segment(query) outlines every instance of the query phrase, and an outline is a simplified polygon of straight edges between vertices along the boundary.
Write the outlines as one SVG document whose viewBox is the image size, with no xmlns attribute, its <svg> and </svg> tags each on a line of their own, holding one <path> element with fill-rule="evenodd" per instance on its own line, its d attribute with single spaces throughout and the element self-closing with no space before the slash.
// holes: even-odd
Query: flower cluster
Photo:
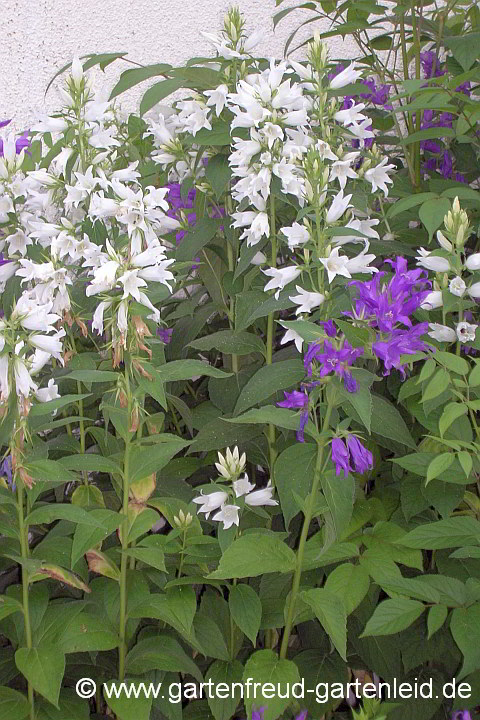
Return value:
<svg viewBox="0 0 480 720">
<path fill-rule="evenodd" d="M 346 442 L 341 438 L 337 437 L 331 440 L 331 459 L 335 466 L 337 477 L 343 470 L 345 479 L 350 472 L 354 471 L 362 474 L 369 471 L 373 468 L 373 455 L 360 441 L 355 435 L 349 434 Z"/>
<path fill-rule="evenodd" d="M 200 505 L 197 512 L 205 515 L 207 520 L 212 512 L 218 511 L 212 516 L 212 520 L 223 523 L 223 528 L 227 530 L 234 525 L 239 526 L 242 509 L 246 506 L 254 507 L 261 506 L 274 506 L 279 503 L 273 499 L 274 489 L 269 481 L 266 487 L 254 491 L 255 484 L 250 482 L 248 475 L 244 472 L 246 461 L 245 452 L 240 456 L 237 445 L 232 452 L 228 447 L 224 457 L 219 451 L 216 466 L 220 476 L 215 483 L 227 482 L 231 485 L 225 490 L 216 490 L 207 494 L 200 490 L 200 495 L 193 499 L 194 503 Z"/>
</svg>

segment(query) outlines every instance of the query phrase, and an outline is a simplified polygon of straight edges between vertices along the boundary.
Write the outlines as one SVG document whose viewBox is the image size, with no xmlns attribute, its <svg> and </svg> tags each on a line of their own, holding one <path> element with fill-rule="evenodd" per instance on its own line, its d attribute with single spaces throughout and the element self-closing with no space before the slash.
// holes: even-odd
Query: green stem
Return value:
<svg viewBox="0 0 480 720">
<path fill-rule="evenodd" d="M 180 578 L 182 574 L 184 560 L 184 556 L 186 545 L 187 528 L 184 528 L 182 542 L 182 546 L 180 554 L 180 560 L 177 574 L 177 578 Z"/>
<path fill-rule="evenodd" d="M 235 636 L 235 628 L 234 621 L 230 613 L 230 658 L 232 662 L 235 660 L 234 652 Z M 237 583 L 237 578 L 233 578 L 233 586 L 235 587 Z"/>
<path fill-rule="evenodd" d="M 82 398 L 80 398 L 78 402 L 78 409 L 80 418 L 79 423 L 80 438 L 81 454 L 84 455 L 86 449 L 85 426 L 83 419 L 84 407 Z M 85 485 L 88 485 L 88 475 L 87 471 L 82 471 L 83 480 Z M 79 396 L 82 395 L 82 391 L 81 382 L 77 380 L 77 392 Z"/>
<path fill-rule="evenodd" d="M 416 10 L 412 7 L 412 22 L 413 40 L 415 52 L 415 71 L 416 79 L 419 79 L 421 75 L 421 65 L 420 54 L 421 50 L 420 39 L 420 35 L 417 24 Z M 421 174 L 420 151 L 420 142 L 416 142 L 413 146 L 414 165 L 415 175 L 415 185 L 419 190 L 421 183 Z M 417 110 L 416 117 L 416 125 L 415 129 L 418 133 L 421 128 L 421 113 Z"/>
<path fill-rule="evenodd" d="M 15 481 L 17 489 L 18 507 L 18 516 L 20 539 L 21 555 L 24 560 L 27 560 L 29 556 L 28 537 L 28 526 L 25 525 L 24 512 L 24 495 L 23 482 L 18 475 L 18 473 L 15 473 Z M 32 649 L 32 634 L 29 607 L 29 579 L 27 567 L 22 566 L 22 597 L 26 645 L 28 649 Z M 34 720 L 35 715 L 34 710 L 34 697 L 33 686 L 28 681 L 28 698 L 30 706 L 30 720 Z"/>
<path fill-rule="evenodd" d="M 309 496 L 303 525 L 296 557 L 296 566 L 293 579 L 288 608 L 286 623 L 280 650 L 280 658 L 285 660 L 288 650 L 288 644 L 292 629 L 296 602 L 301 580 L 303 560 L 306 542 L 315 504 L 315 500 L 321 477 L 321 472 L 323 461 L 323 456 L 325 445 L 325 438 L 317 443 L 317 456 L 311 492 Z M 323 426 L 324 433 L 328 428 L 330 419 L 333 408 L 333 399 L 331 399 L 328 404 Z"/>
<path fill-rule="evenodd" d="M 271 267 L 276 267 L 277 255 L 276 228 L 276 221 L 275 200 L 274 195 L 270 195 L 270 225 L 271 247 Z M 268 430 L 269 457 L 271 481 L 273 486 L 275 485 L 274 476 L 274 465 L 277 453 L 275 447 L 276 436 L 275 425 L 269 423 Z M 266 364 L 271 366 L 273 357 L 274 331 L 274 311 L 268 315 L 267 324 L 267 335 L 266 358 Z"/>
<path fill-rule="evenodd" d="M 130 444 L 130 434 L 128 431 L 125 443 L 124 466 L 122 512 L 124 517 L 121 534 L 121 542 L 122 548 L 120 574 L 120 594 L 119 645 L 119 666 L 118 671 L 119 681 L 123 681 L 125 676 L 125 661 L 127 648 L 126 633 L 127 609 L 127 579 L 128 557 L 125 551 L 128 549 L 128 516 L 129 482 Z M 127 407 L 128 421 L 129 423 L 132 407 L 132 400 L 129 377 L 130 367 L 128 361 L 125 364 L 125 379 L 128 403 Z"/>
<path fill-rule="evenodd" d="M 227 244 L 228 266 L 230 272 L 234 272 L 234 257 L 233 248 L 230 242 L 227 239 Z M 234 330 L 235 306 L 235 298 L 233 295 L 230 299 L 230 313 L 229 320 L 230 328 Z M 232 354 L 231 357 L 232 365 L 232 369 L 237 376 L 238 372 L 238 354 Z"/>
</svg>

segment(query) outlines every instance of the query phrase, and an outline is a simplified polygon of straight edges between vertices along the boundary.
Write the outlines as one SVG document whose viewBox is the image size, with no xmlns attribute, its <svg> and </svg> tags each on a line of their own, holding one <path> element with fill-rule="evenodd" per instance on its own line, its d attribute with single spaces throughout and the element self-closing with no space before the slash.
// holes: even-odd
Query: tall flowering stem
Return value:
<svg viewBox="0 0 480 720">
<path fill-rule="evenodd" d="M 10 450 L 11 456 L 14 460 L 13 467 L 14 472 L 13 479 L 13 487 L 16 487 L 17 493 L 17 508 L 20 540 L 21 556 L 24 561 L 27 561 L 29 557 L 28 526 L 25 521 L 24 508 L 25 496 L 23 480 L 19 471 L 19 467 L 18 463 L 21 451 L 21 444 L 20 440 L 22 431 L 19 427 L 19 414 L 17 405 L 17 415 L 16 430 Z M 32 634 L 29 604 L 29 574 L 25 563 L 22 567 L 22 599 L 26 647 L 30 650 L 33 646 L 32 641 Z M 32 684 L 28 680 L 28 700 L 30 705 L 29 716 L 30 720 L 34 720 L 35 716 L 34 705 L 34 693 Z"/>
<path fill-rule="evenodd" d="M 328 401 L 322 429 L 322 437 L 317 443 L 317 454 L 312 487 L 305 511 L 305 515 L 296 557 L 296 566 L 293 578 L 285 626 L 280 651 L 280 658 L 285 660 L 287 653 L 289 640 L 293 625 L 295 607 L 301 580 L 303 562 L 305 547 L 312 518 L 316 495 L 318 490 L 321 478 L 321 472 L 323 464 L 324 451 L 327 440 L 326 432 L 329 426 L 331 415 L 335 402 L 334 392 L 333 392 Z"/>
<path fill-rule="evenodd" d="M 118 676 L 120 681 L 123 681 L 125 676 L 125 661 L 127 649 L 126 629 L 127 615 L 127 581 L 128 559 L 127 555 L 129 526 L 128 516 L 129 490 L 131 434 L 128 426 L 125 440 L 122 513 L 124 517 L 121 527 L 121 542 L 122 550 L 120 572 L 120 601 L 119 634 L 120 641 L 119 646 L 119 655 Z M 130 364 L 127 357 L 125 359 L 125 387 L 127 399 L 127 416 L 129 424 L 132 414 L 132 394 L 130 384 Z"/>
<path fill-rule="evenodd" d="M 270 222 L 271 244 L 271 267 L 275 268 L 277 259 L 276 217 L 275 202 L 273 193 L 270 197 Z M 273 356 L 274 332 L 274 311 L 268 315 L 267 326 L 267 350 L 266 361 L 267 365 L 271 365 Z M 275 443 L 276 439 L 275 425 L 269 423 L 268 430 L 268 441 L 269 449 L 270 471 L 273 485 L 274 483 L 274 474 L 273 470 L 276 457 Z"/>
</svg>

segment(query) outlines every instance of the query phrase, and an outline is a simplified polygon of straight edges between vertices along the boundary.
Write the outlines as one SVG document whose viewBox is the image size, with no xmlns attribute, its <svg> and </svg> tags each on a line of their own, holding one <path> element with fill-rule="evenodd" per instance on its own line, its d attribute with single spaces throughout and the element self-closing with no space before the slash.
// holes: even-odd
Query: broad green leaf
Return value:
<svg viewBox="0 0 480 720">
<path fill-rule="evenodd" d="M 0 715 L 3 720 L 22 720 L 27 717 L 30 711 L 30 705 L 26 696 L 15 690 L 8 687 L 0 686 Z"/>
<path fill-rule="evenodd" d="M 477 363 L 475 367 L 472 370 L 469 376 L 468 381 L 470 387 L 477 387 L 480 383 L 480 363 Z"/>
<path fill-rule="evenodd" d="M 117 635 L 102 616 L 84 611 L 74 615 L 69 621 L 65 629 L 59 628 L 60 633 L 55 641 L 55 647 L 63 653 L 95 652 L 112 650 L 117 647 L 119 643 L 119 639 Z"/>
<path fill-rule="evenodd" d="M 40 403 L 33 405 L 29 413 L 29 417 L 37 417 L 47 415 L 49 415 L 55 411 L 73 403 L 77 403 L 82 400 L 90 396 L 88 392 L 87 394 L 78 394 L 65 395 L 60 398 L 44 403 Z"/>
<path fill-rule="evenodd" d="M 480 522 L 471 517 L 465 517 L 459 516 L 431 523 L 423 524 L 418 526 L 395 542 L 410 548 L 431 549 L 438 549 L 456 547 L 475 543 L 480 544 Z"/>
<path fill-rule="evenodd" d="M 347 478 L 341 477 L 337 477 L 333 469 L 322 474 L 321 481 L 322 489 L 330 511 L 335 531 L 335 539 L 339 541 L 345 529 L 349 524 L 352 516 L 355 492 L 355 480 L 350 473 Z"/>
<path fill-rule="evenodd" d="M 214 237 L 223 223 L 221 219 L 215 218 L 203 217 L 197 221 L 193 229 L 187 232 L 178 247 L 176 253 L 176 257 L 179 262 L 188 262 L 193 260 L 196 256 Z"/>
<path fill-rule="evenodd" d="M 198 433 L 189 448 L 189 452 L 206 452 L 210 450 L 224 450 L 225 447 L 237 444 L 241 446 L 262 434 L 261 429 L 254 425 L 247 425 L 241 426 L 227 422 L 222 418 L 218 418 L 205 424 Z"/>
<path fill-rule="evenodd" d="M 457 676 L 457 680 L 461 680 L 471 673 L 480 669 L 480 603 L 476 603 L 468 608 L 457 608 L 453 610 L 450 626 L 450 630 L 457 645 L 461 651 L 464 657 L 462 668 Z"/>
<path fill-rule="evenodd" d="M 427 471 L 426 484 L 447 470 L 451 465 L 454 459 L 454 454 L 449 452 L 445 452 L 438 455 L 431 461 L 428 467 Z"/>
<path fill-rule="evenodd" d="M 174 456 L 190 443 L 178 437 L 171 435 L 164 441 L 148 447 L 138 445 L 133 447 L 130 456 L 130 472 L 127 481 L 131 483 L 144 478 L 163 469 Z"/>
<path fill-rule="evenodd" d="M 300 415 L 298 411 L 293 411 L 286 408 L 280 408 L 273 405 L 265 405 L 261 407 L 252 409 L 239 416 L 232 418 L 225 418 L 225 422 L 248 424 L 266 424 L 271 423 L 279 427 L 292 430 L 298 430 L 300 419 Z"/>
<path fill-rule="evenodd" d="M 119 687 L 117 690 L 117 680 L 111 681 L 104 684 L 103 693 L 106 701 L 110 709 L 122 720 L 150 720 L 153 697 L 151 696 L 147 698 L 144 691 L 139 687 L 140 681 L 137 679 L 125 677 L 125 681 L 128 687 L 135 686 L 137 691 L 136 694 L 132 693 L 128 700 L 125 693 Z M 118 697 L 114 694 L 116 690 Z"/>
<path fill-rule="evenodd" d="M 397 598 L 385 600 L 378 605 L 369 621 L 367 623 L 361 637 L 381 635 L 389 635 L 398 633 L 410 626 L 423 612 L 426 608 L 421 602 L 404 598 Z"/>
<path fill-rule="evenodd" d="M 62 466 L 69 470 L 92 472 L 101 472 L 110 474 L 113 473 L 122 474 L 122 468 L 114 461 L 107 457 L 91 453 L 86 454 L 72 455 L 62 458 L 58 461 Z"/>
<path fill-rule="evenodd" d="M 259 369 L 246 384 L 243 388 L 238 399 L 235 407 L 234 414 L 237 415 L 247 410 L 254 405 L 260 403 L 271 396 L 278 391 L 287 389 L 299 383 L 305 377 L 305 372 L 302 361 L 294 359 L 277 362 Z"/>
<path fill-rule="evenodd" d="M 268 692 L 265 696 L 261 694 L 262 686 L 255 688 L 256 694 L 252 685 L 249 693 L 245 693 L 245 705 L 248 717 L 252 717 L 252 708 L 265 707 L 264 720 L 276 720 L 287 708 L 291 701 L 292 684 L 300 682 L 298 669 L 294 662 L 286 659 L 279 659 L 276 653 L 269 649 L 256 651 L 246 662 L 242 681 L 246 683 L 249 678 L 263 685 L 267 683 L 273 683 L 275 689 L 279 692 L 272 697 L 272 693 Z"/>
<path fill-rule="evenodd" d="M 34 648 L 19 648 L 15 654 L 15 662 L 17 667 L 32 685 L 34 689 L 54 705 L 58 708 L 58 702 L 60 690 L 65 670 L 65 655 L 54 645 L 43 644 Z"/>
<path fill-rule="evenodd" d="M 427 618 L 428 638 L 429 639 L 442 627 L 447 617 L 448 613 L 448 608 L 444 605 L 434 605 L 429 609 Z"/>
<path fill-rule="evenodd" d="M 384 398 L 380 396 L 372 394 L 372 403 L 371 432 L 403 444 L 413 449 L 416 449 L 416 444 L 409 431 L 399 411 L 388 401 Z"/>
<path fill-rule="evenodd" d="M 23 613 L 23 605 L 15 599 L 6 595 L 0 595 L 0 620 L 7 617 L 12 614 L 18 612 Z"/>
<path fill-rule="evenodd" d="M 427 230 L 429 235 L 429 239 L 433 238 L 433 233 L 440 227 L 443 225 L 443 218 L 451 208 L 450 201 L 446 198 L 440 198 L 442 197 L 428 200 L 422 204 L 419 210 L 419 217 Z"/>
<path fill-rule="evenodd" d="M 205 376 L 217 378 L 224 378 L 229 377 L 232 373 L 227 373 L 221 370 L 199 360 L 189 359 L 184 360 L 175 360 L 156 368 L 158 373 L 164 382 L 168 382 L 191 379 L 197 376 Z"/>
<path fill-rule="evenodd" d="M 229 594 L 229 607 L 231 615 L 235 623 L 251 641 L 255 648 L 256 638 L 260 627 L 262 612 L 262 605 L 260 599 L 254 589 L 246 584 L 242 583 L 232 587 Z"/>
<path fill-rule="evenodd" d="M 370 585 L 370 579 L 368 574 L 362 566 L 351 563 L 345 563 L 336 567 L 328 576 L 324 587 L 328 591 L 344 602 L 347 616 L 351 614 L 361 602 L 367 593 Z"/>
<path fill-rule="evenodd" d="M 129 69 L 123 72 L 110 94 L 110 100 L 112 100 L 119 95 L 138 84 L 150 78 L 160 75 L 165 75 L 172 69 L 171 65 L 161 63 L 138 68 Z"/>
<path fill-rule="evenodd" d="M 25 463 L 25 467 L 29 475 L 35 480 L 40 480 L 45 482 L 54 481 L 59 483 L 76 482 L 77 480 L 76 476 L 63 467 L 60 462 L 41 458 L 37 460 L 29 460 Z"/>
<path fill-rule="evenodd" d="M 317 453 L 317 445 L 312 443 L 295 443 L 282 452 L 278 457 L 275 463 L 274 470 L 276 489 L 278 493 L 281 507 L 285 522 L 285 526 L 287 530 L 292 519 L 298 514 L 299 510 L 293 491 L 303 499 L 309 494 L 312 486 L 314 470 Z M 253 410 L 248 413 L 255 412 L 261 413 L 265 408 L 258 410 Z"/>
<path fill-rule="evenodd" d="M 401 213 L 419 205 L 420 205 L 426 201 L 438 197 L 436 193 L 430 192 L 414 194 L 398 200 L 389 207 L 387 214 L 387 218 L 392 218 Z"/>
<path fill-rule="evenodd" d="M 437 371 L 429 381 L 422 395 L 422 402 L 425 403 L 435 398 L 445 391 L 450 384 L 450 374 L 444 369 L 440 368 Z"/>
<path fill-rule="evenodd" d="M 232 330 L 222 330 L 201 338 L 189 343 L 190 347 L 203 352 L 215 349 L 223 353 L 229 354 L 246 355 L 256 352 L 263 354 L 265 353 L 265 346 L 262 340 L 255 334 L 243 331 L 235 332 Z"/>
<path fill-rule="evenodd" d="M 186 634 L 190 633 L 197 606 L 195 591 L 191 586 L 176 586 L 169 588 L 166 592 L 167 606 L 171 614 L 175 618 Z"/>
<path fill-rule="evenodd" d="M 163 552 L 157 548 L 150 548 L 137 547 L 133 548 L 130 548 L 126 551 L 124 551 L 127 556 L 134 558 L 161 571 L 166 572 L 166 570 Z"/>
<path fill-rule="evenodd" d="M 32 512 L 27 517 L 25 521 L 28 525 L 43 524 L 48 524 L 58 520 L 67 520 L 73 522 L 100 528 L 102 527 L 101 523 L 90 513 L 78 506 L 69 504 L 54 503 L 56 504 L 45 504 L 39 507 L 34 508 Z"/>
<path fill-rule="evenodd" d="M 310 606 L 324 629 L 327 633 L 340 656 L 346 661 L 346 644 L 347 640 L 346 621 L 346 609 L 344 603 L 338 601 L 338 596 L 332 591 L 325 588 L 317 588 L 301 592 L 301 599 Z"/>
<path fill-rule="evenodd" d="M 200 682 L 202 681 L 202 676 L 196 664 L 185 652 L 177 640 L 165 634 L 140 640 L 128 654 L 126 660 L 126 671 L 134 675 L 141 675 L 152 670 L 175 671 L 190 675 Z"/>
<path fill-rule="evenodd" d="M 273 535 L 259 534 L 253 534 L 243 535 L 232 543 L 223 554 L 217 570 L 212 573 L 207 577 L 214 579 L 222 579 L 252 577 L 273 572 L 287 573 L 294 570 L 296 562 L 295 553 L 281 540 Z"/>
<path fill-rule="evenodd" d="M 480 32 L 463 32 L 458 36 L 453 36 L 447 37 L 444 41 L 446 45 L 452 52 L 453 56 L 460 64 L 464 71 L 468 71 L 480 56 Z"/>
<path fill-rule="evenodd" d="M 177 90 L 184 86 L 181 78 L 171 78 L 157 83 L 147 90 L 142 99 L 140 105 L 140 115 L 142 116 L 165 98 Z M 126 717 L 125 720 L 129 720 Z"/>
<path fill-rule="evenodd" d="M 95 509 L 90 511 L 89 515 L 99 522 L 100 527 L 93 527 L 82 524 L 78 524 L 73 537 L 71 563 L 72 569 L 76 565 L 79 559 L 89 550 L 102 542 L 119 527 L 123 520 L 121 515 L 110 510 L 104 509 Z"/>
<path fill-rule="evenodd" d="M 442 415 L 439 421 L 439 431 L 442 438 L 445 432 L 456 419 L 461 416 L 468 413 L 468 409 L 466 405 L 462 403 L 451 402 L 447 404 L 444 408 Z"/>
<path fill-rule="evenodd" d="M 228 161 L 228 156 L 225 154 L 218 154 L 210 158 L 205 171 L 205 175 L 207 180 L 211 185 L 217 199 L 219 199 L 228 187 L 231 176 L 231 170 Z"/>
<path fill-rule="evenodd" d="M 211 680 L 215 688 L 221 683 L 225 683 L 233 690 L 224 697 L 218 697 L 213 693 L 208 695 L 208 704 L 215 720 L 229 720 L 234 716 L 236 708 L 241 700 L 238 684 L 235 688 L 234 683 L 242 683 L 243 666 L 238 660 L 230 661 L 215 660 L 210 666 L 206 674 L 206 681 Z"/>
<path fill-rule="evenodd" d="M 467 375 L 470 367 L 469 363 L 464 358 L 448 352 L 437 350 L 435 353 L 435 360 L 439 363 L 443 365 L 449 370 L 460 375 Z"/>
<path fill-rule="evenodd" d="M 35 702 L 35 706 L 36 720 L 64 720 L 68 717 L 69 720 L 89 720 L 90 714 L 88 700 L 81 699 L 76 693 L 73 688 L 62 688 L 59 698 L 59 709 L 54 707 L 48 702 L 39 697 Z"/>
<path fill-rule="evenodd" d="M 63 375 L 60 379 L 71 379 L 86 383 L 105 382 L 116 382 L 118 379 L 118 373 L 113 371 L 91 370 L 86 370 L 80 369 L 70 371 L 67 375 Z"/>
</svg>

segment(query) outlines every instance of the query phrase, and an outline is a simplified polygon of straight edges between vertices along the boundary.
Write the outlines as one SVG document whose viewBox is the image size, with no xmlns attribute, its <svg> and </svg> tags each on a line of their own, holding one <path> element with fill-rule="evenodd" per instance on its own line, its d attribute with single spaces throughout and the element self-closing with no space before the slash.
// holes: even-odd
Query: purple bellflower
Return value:
<svg viewBox="0 0 480 720">
<path fill-rule="evenodd" d="M 345 338 L 340 347 L 336 347 L 328 340 L 321 342 L 311 343 L 304 357 L 304 363 L 305 369 L 309 377 L 312 377 L 313 367 L 313 363 L 316 362 L 320 365 L 319 376 L 321 378 L 326 376 L 333 372 L 344 380 L 344 385 L 348 392 L 355 392 L 357 388 L 357 384 L 348 369 L 363 352 L 362 348 L 353 348 Z M 331 336 L 330 333 L 333 326 L 329 326 L 327 333 Z"/>
<path fill-rule="evenodd" d="M 168 344 L 172 341 L 171 340 L 173 332 L 173 329 L 165 328 L 157 328 L 156 334 L 164 344 Z"/>
<path fill-rule="evenodd" d="M 300 420 L 299 429 L 297 430 L 296 437 L 298 442 L 304 442 L 304 429 L 308 421 L 308 401 L 309 403 L 308 393 L 295 390 L 291 392 L 284 392 L 285 399 L 282 401 L 277 403 L 277 406 L 290 409 L 302 409 Z"/>
<path fill-rule="evenodd" d="M 461 711 L 457 711 L 452 714 L 452 716 L 451 720 L 472 720 L 471 714 L 468 710 L 465 710 Z"/>
<path fill-rule="evenodd" d="M 355 435 L 349 435 L 346 445 L 343 439 L 339 438 L 333 438 L 331 445 L 331 457 L 338 477 L 343 470 L 345 479 L 349 472 L 355 471 L 362 474 L 373 468 L 373 454 L 364 446 Z"/>
<path fill-rule="evenodd" d="M 379 359 L 383 361 L 385 370 L 384 375 L 389 375 L 393 366 L 401 372 L 403 379 L 405 379 L 405 366 L 400 362 L 401 355 L 407 355 L 433 348 L 419 338 L 428 332 L 428 323 L 426 322 L 417 325 L 406 331 L 402 329 L 397 329 L 393 330 L 390 337 L 386 340 L 378 340 L 374 342 L 372 348 L 374 353 Z"/>
<path fill-rule="evenodd" d="M 14 492 L 16 488 L 13 478 L 12 465 L 12 460 L 11 455 L 7 455 L 4 459 L 0 464 L 0 477 L 5 477 L 8 487 Z"/>
</svg>

